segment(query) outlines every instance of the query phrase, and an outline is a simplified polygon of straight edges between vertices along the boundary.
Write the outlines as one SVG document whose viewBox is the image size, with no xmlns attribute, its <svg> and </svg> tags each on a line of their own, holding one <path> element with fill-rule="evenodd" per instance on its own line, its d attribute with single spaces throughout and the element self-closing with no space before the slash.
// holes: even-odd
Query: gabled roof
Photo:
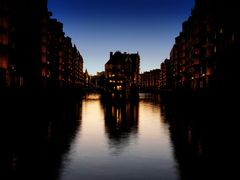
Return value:
<svg viewBox="0 0 240 180">
<path fill-rule="evenodd" d="M 120 51 L 116 51 L 110 58 L 106 64 L 112 64 L 114 65 L 128 63 L 132 63 L 134 59 L 139 58 L 139 55 L 137 54 L 133 54 L 121 53 Z"/>
</svg>

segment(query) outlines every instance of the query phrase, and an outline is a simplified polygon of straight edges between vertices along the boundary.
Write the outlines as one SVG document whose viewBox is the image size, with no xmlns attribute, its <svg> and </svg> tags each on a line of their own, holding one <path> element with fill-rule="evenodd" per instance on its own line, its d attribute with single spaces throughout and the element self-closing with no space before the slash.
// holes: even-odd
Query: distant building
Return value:
<svg viewBox="0 0 240 180">
<path fill-rule="evenodd" d="M 170 71 L 171 66 L 170 61 L 169 59 L 165 59 L 165 61 L 161 63 L 160 67 L 161 67 L 159 78 L 160 80 L 160 89 L 171 89 L 172 80 L 171 76 Z"/>
<path fill-rule="evenodd" d="M 140 79 L 140 73 L 139 75 L 140 69 L 140 57 L 138 53 L 134 54 L 122 53 L 118 51 L 113 54 L 114 53 L 110 52 L 110 57 L 109 61 L 105 64 L 105 70 L 106 86 L 106 90 L 109 92 L 120 92 L 124 93 L 126 92 L 137 91 L 139 87 Z"/>
<path fill-rule="evenodd" d="M 155 92 L 159 91 L 160 87 L 160 83 L 161 83 L 160 79 L 160 75 L 161 73 L 160 69 L 153 69 L 155 70 L 150 70 L 152 71 L 145 72 L 140 75 L 141 77 L 141 90 L 144 91 L 151 92 Z"/>
<path fill-rule="evenodd" d="M 97 72 L 97 74 L 91 77 L 91 84 L 93 89 L 98 90 L 104 90 L 105 88 L 105 72 L 103 71 L 101 72 Z"/>
</svg>

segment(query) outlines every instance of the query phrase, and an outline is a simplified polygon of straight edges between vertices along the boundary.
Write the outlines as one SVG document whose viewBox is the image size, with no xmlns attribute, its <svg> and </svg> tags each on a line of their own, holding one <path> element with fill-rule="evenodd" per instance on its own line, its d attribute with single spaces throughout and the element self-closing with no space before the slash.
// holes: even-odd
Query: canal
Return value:
<svg viewBox="0 0 240 180">
<path fill-rule="evenodd" d="M 0 179 L 26 179 L 77 180 L 81 179 L 87 180 L 164 180 L 207 179 L 220 174 L 221 168 L 216 165 L 218 157 L 215 152 L 220 142 L 215 140 L 217 131 L 210 131 L 214 123 L 209 124 L 208 120 L 214 118 L 209 113 L 207 118 L 205 113 L 196 111 L 192 112 L 197 107 L 183 107 L 163 102 L 159 95 L 147 94 L 139 94 L 139 97 L 132 97 L 127 100 L 113 100 L 103 98 L 98 94 L 88 94 L 78 101 L 68 101 L 64 103 L 60 100 L 49 102 L 38 102 L 31 100 L 25 101 L 23 106 L 22 100 L 1 102 L 2 124 L 0 128 L 1 147 L 0 154 Z"/>
</svg>

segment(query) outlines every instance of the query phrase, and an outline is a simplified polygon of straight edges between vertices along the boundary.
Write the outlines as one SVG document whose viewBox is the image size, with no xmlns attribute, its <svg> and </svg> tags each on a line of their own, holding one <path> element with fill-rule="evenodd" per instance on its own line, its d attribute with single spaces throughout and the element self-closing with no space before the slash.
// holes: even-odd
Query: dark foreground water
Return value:
<svg viewBox="0 0 240 180">
<path fill-rule="evenodd" d="M 52 101 L 44 100 L 17 100 L 5 101 L 1 103 L 0 150 L 0 180 L 6 180 L 10 179 L 73 180 L 177 180 L 213 179 L 226 175 L 226 168 L 233 164 L 226 164 L 226 159 L 232 158 L 223 150 L 231 148 L 220 126 L 216 125 L 216 114 L 199 111 L 200 106 L 177 106 L 161 101 L 160 95 L 142 94 L 127 101 L 103 99 L 97 94 L 91 94 L 76 102 L 56 100 Z M 231 168 L 230 176 L 235 171 Z M 209 124 L 209 120 L 214 121 Z"/>
</svg>

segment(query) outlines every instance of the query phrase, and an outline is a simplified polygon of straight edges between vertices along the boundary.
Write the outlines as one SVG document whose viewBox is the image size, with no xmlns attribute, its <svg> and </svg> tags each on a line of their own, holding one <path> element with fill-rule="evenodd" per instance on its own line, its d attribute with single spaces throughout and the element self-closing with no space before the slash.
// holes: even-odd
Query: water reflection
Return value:
<svg viewBox="0 0 240 180">
<path fill-rule="evenodd" d="M 162 119 L 169 124 L 170 137 L 174 148 L 174 156 L 178 163 L 179 175 L 182 180 L 186 180 L 225 179 L 230 179 L 236 175 L 234 175 L 232 159 L 233 152 L 231 149 L 231 143 L 229 143 L 233 137 L 229 138 L 230 130 L 227 129 L 225 118 L 229 118 L 230 112 L 225 110 L 227 109 L 223 104 L 218 101 L 206 99 L 199 99 L 196 101 L 192 100 L 188 100 L 184 102 L 161 102 L 161 113 Z"/>
<path fill-rule="evenodd" d="M 111 150 L 112 154 L 117 155 L 118 155 L 123 151 L 125 147 L 129 145 L 130 141 L 130 139 L 132 140 L 137 138 L 138 130 L 139 108 L 139 98 L 138 96 L 129 98 L 128 99 L 124 98 L 119 98 L 107 97 L 107 99 L 105 95 L 105 97 L 102 101 L 104 107 L 105 131 L 109 140 L 109 147 Z"/>
<path fill-rule="evenodd" d="M 231 143 L 229 137 L 231 126 L 225 120 L 230 117 L 222 104 L 217 105 L 204 99 L 197 101 L 174 102 L 163 100 L 159 95 L 149 94 L 141 94 L 137 97 L 126 99 L 101 98 L 99 94 L 86 95 L 83 101 L 65 101 L 58 99 L 52 100 L 39 98 L 28 100 L 22 98 L 11 100 L 3 99 L 0 104 L 1 119 L 0 130 L 0 179 L 54 180 L 101 179 L 107 180 L 118 179 L 141 180 L 139 179 L 188 180 L 219 179 L 225 175 L 227 180 L 233 173 L 233 164 L 227 160 L 234 160 L 235 155 L 231 149 L 236 143 Z M 228 118 L 222 120 L 221 116 Z"/>
<path fill-rule="evenodd" d="M 155 105 L 159 105 L 161 100 L 160 95 L 161 94 L 149 93 L 139 93 L 139 98 L 140 100 L 144 100 L 144 102 L 148 102 Z"/>
<path fill-rule="evenodd" d="M 69 151 L 71 143 L 77 131 L 80 131 L 81 117 L 81 102 L 75 103 L 76 102 L 57 100 L 58 99 L 51 100 L 44 98 L 35 98 L 27 99 L 20 98 L 16 99 L 6 99 L 0 102 L 0 108 L 1 115 L 0 136 L 1 145 L 0 152 L 0 179 L 41 179 L 50 180 L 58 179 L 59 173 L 62 167 L 62 161 L 65 154 Z"/>
</svg>

